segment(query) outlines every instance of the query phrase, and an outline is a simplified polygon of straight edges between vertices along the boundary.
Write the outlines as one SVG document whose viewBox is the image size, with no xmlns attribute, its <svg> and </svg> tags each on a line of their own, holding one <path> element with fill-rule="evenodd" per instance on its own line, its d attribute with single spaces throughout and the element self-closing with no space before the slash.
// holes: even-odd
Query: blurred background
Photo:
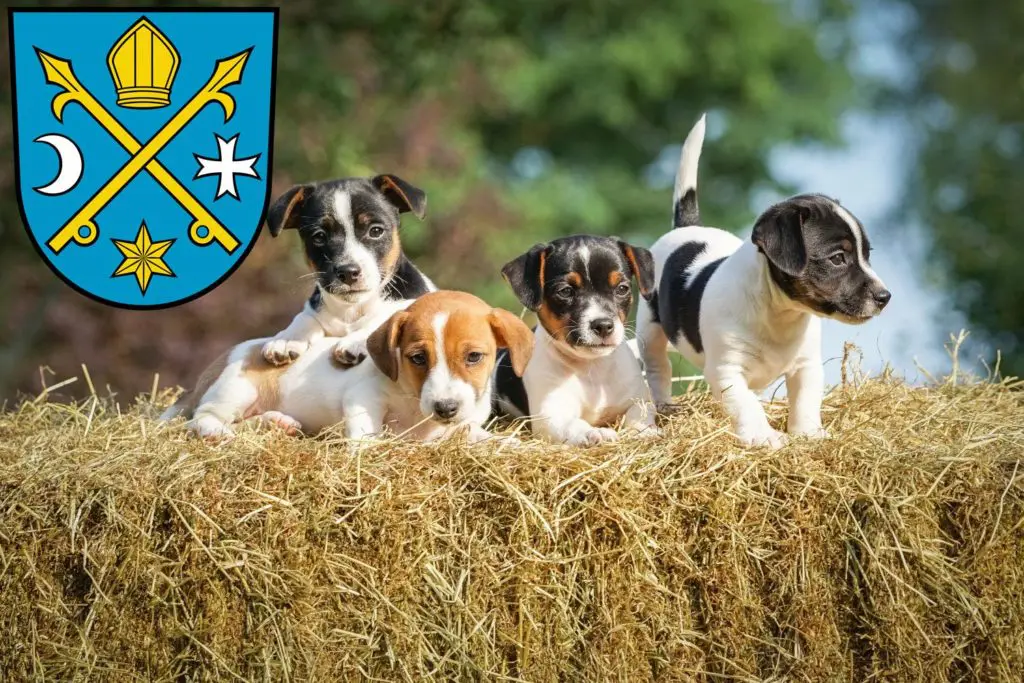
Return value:
<svg viewBox="0 0 1024 683">
<path fill-rule="evenodd" d="M 701 162 L 700 195 L 703 221 L 748 236 L 753 219 L 772 202 L 799 191 L 820 191 L 838 198 L 863 221 L 873 241 L 873 264 L 895 295 L 884 315 L 858 328 L 827 322 L 824 353 L 831 382 L 837 381 L 844 340 L 855 341 L 864 351 L 863 368 L 876 373 L 887 363 L 912 382 L 948 371 L 948 335 L 966 327 L 972 333 L 962 359 L 984 374 L 1001 351 L 1001 374 L 1024 374 L 1024 44 L 1024 4 L 959 0 L 707 0 L 663 0 L 645 7 L 632 0 L 403 1 L 355 0 L 333 3 L 291 0 L 281 6 L 273 185 L 275 196 L 299 181 L 391 171 L 428 191 L 427 219 L 404 218 L 405 251 L 441 286 L 471 290 L 497 305 L 521 310 L 498 275 L 501 265 L 538 241 L 580 232 L 611 234 L 648 246 L 670 225 L 670 196 L 680 143 L 701 112 L 709 111 L 709 131 Z M 205 364 L 233 342 L 282 330 L 310 292 L 296 235 L 271 238 L 265 230 L 246 262 L 219 288 L 199 300 L 165 311 L 126 311 L 105 307 L 75 293 L 50 272 L 28 242 L 15 201 L 9 62 L 0 76 L 0 403 L 89 370 L 94 383 L 126 400 L 151 388 L 157 372 L 162 386 L 192 382 Z M 9 61 L 7 24 L 0 37 L 0 60 Z M 83 381 L 62 389 L 66 396 L 87 392 Z"/>
</svg>

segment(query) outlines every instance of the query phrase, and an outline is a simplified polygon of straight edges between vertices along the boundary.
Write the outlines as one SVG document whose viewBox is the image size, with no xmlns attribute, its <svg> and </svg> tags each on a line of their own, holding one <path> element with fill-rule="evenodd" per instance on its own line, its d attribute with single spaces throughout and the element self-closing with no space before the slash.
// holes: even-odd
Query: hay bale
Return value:
<svg viewBox="0 0 1024 683">
<path fill-rule="evenodd" d="M 303 440 L 247 430 L 230 446 L 211 447 L 151 421 L 157 406 L 146 401 L 123 413 L 97 398 L 72 406 L 37 401 L 0 415 L 0 669 L 4 678 L 323 680 L 661 680 L 1020 680 L 1024 654 L 1024 393 L 1009 384 L 913 388 L 885 377 L 837 389 L 826 400 L 824 419 L 836 438 L 770 452 L 737 450 L 708 396 L 692 392 L 657 443 L 633 441 L 581 451 L 529 442 L 523 449 L 496 451 L 486 446 L 383 443 L 354 451 L 337 434 Z"/>
</svg>

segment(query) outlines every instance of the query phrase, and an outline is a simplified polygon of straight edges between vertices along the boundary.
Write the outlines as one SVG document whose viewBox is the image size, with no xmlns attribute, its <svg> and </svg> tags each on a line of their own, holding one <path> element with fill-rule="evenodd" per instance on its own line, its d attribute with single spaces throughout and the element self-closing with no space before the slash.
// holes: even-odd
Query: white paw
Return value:
<svg viewBox="0 0 1024 683">
<path fill-rule="evenodd" d="M 567 441 L 570 445 L 583 446 L 594 446 L 603 443 L 610 443 L 618 440 L 618 435 L 614 429 L 608 428 L 591 428 L 570 437 Z"/>
<path fill-rule="evenodd" d="M 227 424 L 212 416 L 206 415 L 190 421 L 186 425 L 189 432 L 196 436 L 213 443 L 225 442 L 235 438 L 235 433 Z"/>
<path fill-rule="evenodd" d="M 263 423 L 275 426 L 283 430 L 288 436 L 296 436 L 302 433 L 302 428 L 301 423 L 294 418 L 279 411 L 268 411 L 258 416 L 259 421 Z"/>
<path fill-rule="evenodd" d="M 759 432 L 743 433 L 739 434 L 739 440 L 743 446 L 752 447 L 767 447 L 773 450 L 778 449 L 787 444 L 789 439 L 786 434 L 770 428 L 768 430 Z"/>
<path fill-rule="evenodd" d="M 304 352 L 308 349 L 309 344 L 305 341 L 295 341 L 284 339 L 274 339 L 264 344 L 262 351 L 262 356 L 270 363 L 276 365 L 282 365 L 287 364 L 295 360 Z"/>
<path fill-rule="evenodd" d="M 331 357 L 333 361 L 344 369 L 354 367 L 360 364 L 367 356 L 366 341 L 350 342 L 348 340 L 342 339 L 335 344 L 331 351 Z"/>
<path fill-rule="evenodd" d="M 830 438 L 829 432 L 822 427 L 812 427 L 814 428 L 804 429 L 797 428 L 788 430 L 791 436 L 817 440 Z"/>
</svg>

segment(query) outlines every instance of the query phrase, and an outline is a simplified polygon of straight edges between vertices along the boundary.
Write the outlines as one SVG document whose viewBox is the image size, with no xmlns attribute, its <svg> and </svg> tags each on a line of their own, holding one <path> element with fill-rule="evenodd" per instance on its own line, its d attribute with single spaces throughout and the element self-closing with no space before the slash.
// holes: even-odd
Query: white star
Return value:
<svg viewBox="0 0 1024 683">
<path fill-rule="evenodd" d="M 219 150 L 219 159 L 206 158 L 194 153 L 195 158 L 200 165 L 200 169 L 196 173 L 195 178 L 212 175 L 220 175 L 219 184 L 215 199 L 218 199 L 225 194 L 229 194 L 235 198 L 240 200 L 235 183 L 235 175 L 251 176 L 258 179 L 259 175 L 253 167 L 258 160 L 260 155 L 239 159 L 234 158 L 235 148 L 239 134 L 226 141 L 218 135 L 215 135 Z"/>
</svg>

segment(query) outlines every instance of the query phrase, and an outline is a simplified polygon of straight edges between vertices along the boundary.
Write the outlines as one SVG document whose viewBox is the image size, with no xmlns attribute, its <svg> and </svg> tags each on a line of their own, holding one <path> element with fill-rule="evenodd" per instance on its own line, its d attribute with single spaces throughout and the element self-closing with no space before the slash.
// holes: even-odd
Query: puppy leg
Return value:
<svg viewBox="0 0 1024 683">
<path fill-rule="evenodd" d="M 324 336 L 323 328 L 313 315 L 305 309 L 295 316 L 291 324 L 284 330 L 280 332 L 270 341 L 265 343 L 262 349 L 262 354 L 267 361 L 276 365 L 282 365 L 287 364 L 296 359 L 309 348 L 310 343 L 318 340 Z"/>
<path fill-rule="evenodd" d="M 215 441 L 232 439 L 235 435 L 230 425 L 239 420 L 256 401 L 258 397 L 257 389 L 240 373 L 241 363 L 234 363 L 225 369 L 220 377 L 205 393 L 191 420 L 185 426 L 192 433 L 205 439 Z"/>
<path fill-rule="evenodd" d="M 641 302 L 637 311 L 637 322 L 638 340 L 649 386 L 655 403 L 659 406 L 671 404 L 671 385 L 672 369 L 668 354 L 668 339 L 660 323 L 652 321 L 652 315 L 646 302 Z"/>
<path fill-rule="evenodd" d="M 657 410 L 652 402 L 637 400 L 630 406 L 625 415 L 623 421 L 623 427 L 637 432 L 640 437 L 645 438 L 654 438 L 660 436 L 662 432 L 655 424 L 656 414 Z"/>
<path fill-rule="evenodd" d="M 820 413 L 824 383 L 822 363 L 811 361 L 786 376 L 786 383 L 789 405 L 789 415 L 787 427 L 788 434 L 820 438 L 828 436 L 822 427 Z"/>
<path fill-rule="evenodd" d="M 578 417 L 570 417 L 560 416 L 554 417 L 540 418 L 531 422 L 533 429 L 536 434 L 553 442 L 577 446 L 590 446 L 618 441 L 618 435 L 614 429 L 608 428 L 598 428 Z"/>
<path fill-rule="evenodd" d="M 366 440 L 371 439 L 379 435 L 383 429 L 385 410 L 383 402 L 370 397 L 363 397 L 362 399 L 344 407 L 345 431 L 346 437 L 353 440 Z"/>
<path fill-rule="evenodd" d="M 713 395 L 722 402 L 725 411 L 731 419 L 734 432 L 743 446 L 767 446 L 773 449 L 786 445 L 787 436 L 771 427 L 760 401 L 757 396 L 750 388 L 739 367 L 728 365 L 715 366 L 709 358 L 705 370 L 706 378 L 710 385 Z"/>
</svg>

